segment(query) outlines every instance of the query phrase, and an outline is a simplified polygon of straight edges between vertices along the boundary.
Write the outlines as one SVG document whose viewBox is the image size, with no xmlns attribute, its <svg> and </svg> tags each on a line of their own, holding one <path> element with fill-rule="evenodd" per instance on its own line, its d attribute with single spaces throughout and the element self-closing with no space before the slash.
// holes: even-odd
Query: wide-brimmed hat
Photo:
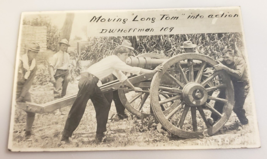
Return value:
<svg viewBox="0 0 267 159">
<path fill-rule="evenodd" d="M 186 41 L 182 44 L 184 45 L 179 48 L 194 48 L 198 45 L 192 43 L 191 41 Z"/>
<path fill-rule="evenodd" d="M 67 39 L 63 39 L 58 43 L 61 44 L 67 44 L 65 45 L 70 46 L 68 40 Z"/>
<path fill-rule="evenodd" d="M 38 43 L 33 42 L 31 43 L 26 44 L 26 49 L 30 51 L 37 52 L 38 52 L 40 51 L 40 47 Z"/>
<path fill-rule="evenodd" d="M 128 40 L 123 40 L 122 44 L 117 47 L 122 47 L 120 46 L 128 48 L 132 50 L 134 50 L 133 46 L 132 48 L 132 43 Z"/>
</svg>

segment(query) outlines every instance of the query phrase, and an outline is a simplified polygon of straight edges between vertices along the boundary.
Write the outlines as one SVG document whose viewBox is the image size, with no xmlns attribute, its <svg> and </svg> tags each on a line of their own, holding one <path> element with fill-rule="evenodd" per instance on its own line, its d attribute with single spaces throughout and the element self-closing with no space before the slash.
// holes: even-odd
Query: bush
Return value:
<svg viewBox="0 0 267 159">
<path fill-rule="evenodd" d="M 188 34 L 166 35 L 142 36 L 108 37 L 96 37 L 88 38 L 88 43 L 81 48 L 80 60 L 89 60 L 98 61 L 104 57 L 112 54 L 115 48 L 122 43 L 123 39 L 127 39 L 131 41 L 132 45 L 135 49 L 135 54 L 148 53 L 153 53 L 164 54 L 168 57 L 179 54 L 183 53 L 184 51 L 181 47 L 185 41 L 191 41 L 192 43 L 197 45 L 196 50 L 198 52 L 210 56 L 215 59 L 221 58 L 223 52 L 227 49 L 231 49 L 236 50 L 236 46 L 243 47 L 242 37 L 242 33 L 210 33 L 206 34 L 202 33 L 203 34 Z"/>
<path fill-rule="evenodd" d="M 58 30 L 57 26 L 51 24 L 51 19 L 46 16 L 38 15 L 38 17 L 34 18 L 30 20 L 29 20 L 26 18 L 23 19 L 23 25 L 40 26 L 46 26 L 47 28 L 47 49 L 49 49 L 53 51 L 57 51 L 58 49 L 58 43 L 60 36 L 59 30 Z"/>
</svg>

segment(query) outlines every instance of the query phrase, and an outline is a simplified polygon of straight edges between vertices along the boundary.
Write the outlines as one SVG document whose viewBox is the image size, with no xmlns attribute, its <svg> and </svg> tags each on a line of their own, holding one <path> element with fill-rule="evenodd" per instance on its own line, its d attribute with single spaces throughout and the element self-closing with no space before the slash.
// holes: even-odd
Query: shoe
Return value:
<svg viewBox="0 0 267 159">
<path fill-rule="evenodd" d="M 56 110 L 54 115 L 59 116 L 59 115 L 63 115 L 65 114 L 61 114 L 63 113 L 58 109 Z"/>
<path fill-rule="evenodd" d="M 98 144 L 102 142 L 105 136 L 106 135 L 102 132 L 103 133 L 96 133 L 95 139 L 95 143 Z"/>
<path fill-rule="evenodd" d="M 207 118 L 207 123 L 211 126 L 213 126 L 214 122 L 215 123 L 213 119 L 214 118 Z"/>
<path fill-rule="evenodd" d="M 117 121 L 121 120 L 129 118 L 128 117 L 128 115 L 124 114 L 116 114 L 112 119 L 113 121 Z"/>
<path fill-rule="evenodd" d="M 124 113 L 122 114 L 118 114 L 121 119 L 127 119 L 128 117 L 128 115 Z"/>
<path fill-rule="evenodd" d="M 61 98 L 61 95 L 60 94 L 56 94 L 55 93 L 54 98 Z"/>
<path fill-rule="evenodd" d="M 69 137 L 68 137 L 64 135 L 62 135 L 61 141 L 68 143 L 70 142 Z"/>
<path fill-rule="evenodd" d="M 25 138 L 28 139 L 31 137 L 32 133 L 31 131 L 25 131 Z"/>
<path fill-rule="evenodd" d="M 241 124 L 243 125 L 247 125 L 248 123 L 248 119 L 245 117 L 241 118 L 243 119 L 239 119 Z"/>
</svg>

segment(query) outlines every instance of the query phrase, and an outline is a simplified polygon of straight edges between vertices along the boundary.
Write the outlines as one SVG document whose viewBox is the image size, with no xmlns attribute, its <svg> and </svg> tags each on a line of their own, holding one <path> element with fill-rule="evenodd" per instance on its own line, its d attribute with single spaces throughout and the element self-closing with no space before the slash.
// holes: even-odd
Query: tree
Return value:
<svg viewBox="0 0 267 159">
<path fill-rule="evenodd" d="M 61 41 L 63 39 L 67 39 L 69 41 L 72 28 L 72 26 L 74 18 L 74 13 L 67 13 L 65 21 L 63 27 L 62 27 L 59 41 Z"/>
</svg>

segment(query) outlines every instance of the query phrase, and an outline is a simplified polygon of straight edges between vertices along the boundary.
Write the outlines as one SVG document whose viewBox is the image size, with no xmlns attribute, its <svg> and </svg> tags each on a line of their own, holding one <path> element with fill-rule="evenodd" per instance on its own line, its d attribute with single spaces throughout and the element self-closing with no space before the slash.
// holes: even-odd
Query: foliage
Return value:
<svg viewBox="0 0 267 159">
<path fill-rule="evenodd" d="M 58 42 L 60 37 L 60 33 L 57 27 L 57 26 L 51 24 L 51 19 L 46 16 L 41 15 L 37 15 L 39 16 L 30 20 L 26 18 L 23 19 L 23 25 L 40 26 L 46 26 L 47 28 L 47 49 L 49 49 L 53 51 L 57 51 L 58 49 Z"/>
<path fill-rule="evenodd" d="M 89 60 L 98 61 L 104 57 L 112 54 L 114 49 L 119 45 L 122 43 L 123 38 L 121 37 L 103 37 L 97 38 L 99 37 L 95 37 L 91 38 L 88 38 L 88 43 L 82 48 L 81 49 L 80 60 Z"/>
<path fill-rule="evenodd" d="M 33 81 L 33 85 L 39 85 L 43 86 L 49 84 L 51 79 L 51 77 L 49 73 L 48 66 L 47 62 L 45 61 L 39 61 L 37 66 L 37 70 Z"/>
<path fill-rule="evenodd" d="M 136 54 L 147 53 L 153 53 L 164 54 L 168 57 L 179 54 L 183 53 L 185 51 L 181 47 L 184 41 L 190 41 L 194 44 L 197 44 L 196 51 L 202 54 L 205 54 L 215 59 L 221 57 L 223 51 L 227 49 L 236 49 L 235 43 L 239 48 L 243 46 L 242 37 L 242 33 L 210 33 L 206 34 L 202 33 L 203 34 L 188 34 L 166 35 L 142 36 L 108 37 L 98 37 L 88 38 L 88 43 L 81 48 L 81 52 L 80 59 L 83 60 L 93 60 L 98 61 L 104 57 L 110 55 L 116 47 L 121 44 L 123 39 L 127 39 L 131 41 L 133 47 L 135 48 Z"/>
<path fill-rule="evenodd" d="M 147 36 L 141 36 L 136 38 L 137 40 L 137 45 L 138 43 L 136 50 L 143 53 L 146 52 L 154 52 L 159 53 L 163 52 L 166 56 L 170 57 L 174 55 L 182 53 L 184 51 L 181 47 L 184 41 L 191 41 L 192 43 L 197 45 L 197 46 L 196 50 L 200 53 L 208 55 L 214 58 L 216 58 L 221 55 L 222 52 L 226 49 L 235 49 L 235 41 L 239 47 L 243 46 L 242 39 L 242 34 L 240 33 L 210 33 L 208 34 L 187 34 L 169 35 Z"/>
<path fill-rule="evenodd" d="M 29 91 L 31 94 L 31 102 L 39 104 L 43 104 L 48 102 L 54 100 L 54 87 L 52 83 L 49 81 L 51 81 L 51 77 L 48 70 L 48 65 L 46 61 L 44 60 L 42 61 L 38 61 L 37 70 L 34 78 L 33 83 L 30 90 Z"/>
</svg>

